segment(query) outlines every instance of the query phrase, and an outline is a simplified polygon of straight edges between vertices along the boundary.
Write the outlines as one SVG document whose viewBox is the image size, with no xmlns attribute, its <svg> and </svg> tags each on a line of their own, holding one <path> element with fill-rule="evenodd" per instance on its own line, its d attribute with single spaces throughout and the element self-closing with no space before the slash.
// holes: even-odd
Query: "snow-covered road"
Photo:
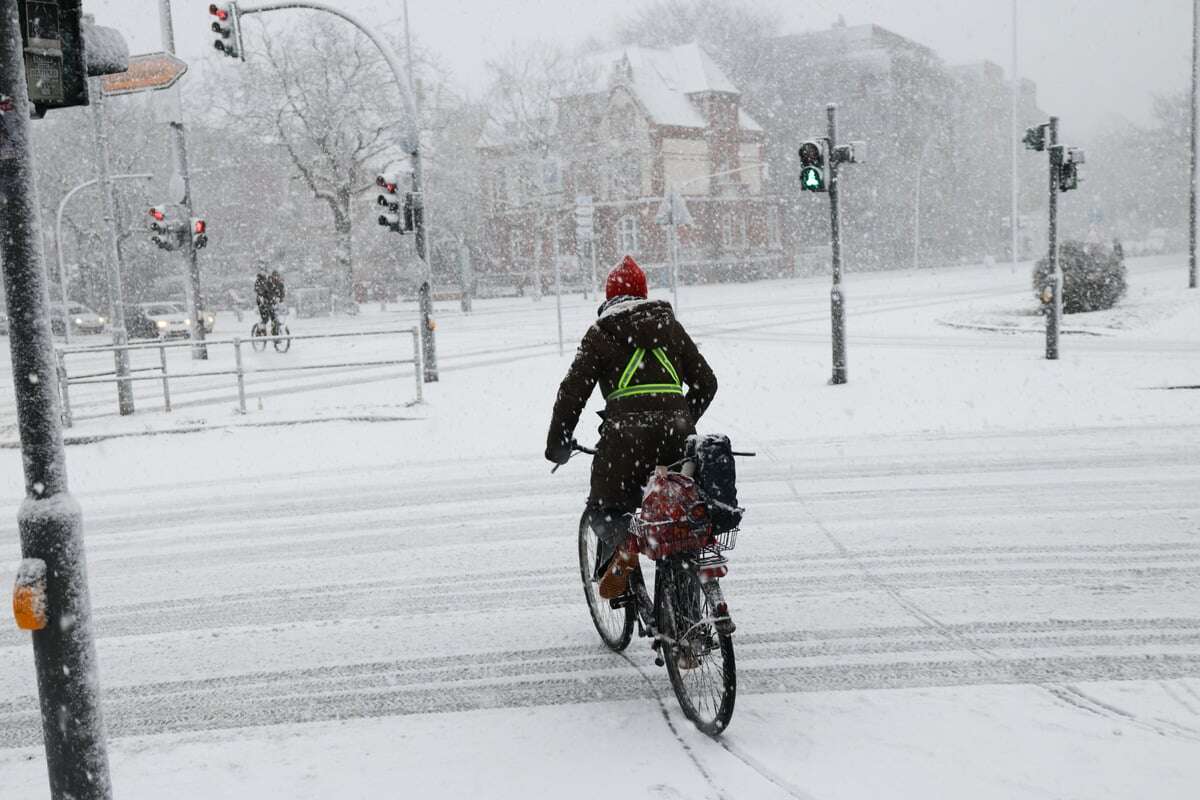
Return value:
<svg viewBox="0 0 1200 800">
<path fill-rule="evenodd" d="M 586 483 L 583 460 L 550 477 L 538 450 L 560 360 L 540 317 L 508 304 L 443 323 L 444 379 L 415 419 L 236 428 L 109 440 L 69 450 L 72 485 L 84 509 L 106 715 L 121 798 L 531 797 L 778 798 L 959 797 L 1193 797 L 1200 769 L 1200 393 L 1147 389 L 1200 375 L 1200 332 L 1186 324 L 1104 337 L 1068 337 L 1064 362 L 1047 366 L 1033 337 L 969 333 L 935 324 L 941 310 L 1018 294 L 1005 275 L 912 276 L 863 278 L 862 313 L 851 317 L 851 385 L 824 388 L 823 285 L 803 281 L 770 287 L 799 295 L 791 306 L 762 287 L 693 289 L 684 308 L 724 385 L 710 423 L 760 455 L 740 462 L 739 495 L 750 511 L 725 586 L 737 624 L 739 703 L 726 738 L 716 743 L 688 729 L 643 639 L 622 658 L 601 648 L 582 602 L 572 538 Z M 0 625 L 0 797 L 43 797 L 45 780 L 28 636 Z M 0 518 L 14 519 L 20 491 L 17 453 L 4 450 Z M 380 382 L 357 386 L 347 412 L 390 408 Z M 589 312 L 580 302 L 568 308 L 573 333 Z M 291 411 L 323 394 L 293 396 Z"/>
</svg>

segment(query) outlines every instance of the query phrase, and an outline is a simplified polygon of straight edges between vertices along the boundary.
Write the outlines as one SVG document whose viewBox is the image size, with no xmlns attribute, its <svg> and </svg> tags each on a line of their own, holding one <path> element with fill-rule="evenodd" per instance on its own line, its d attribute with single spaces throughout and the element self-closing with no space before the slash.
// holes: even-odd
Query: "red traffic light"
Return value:
<svg viewBox="0 0 1200 800">
<path fill-rule="evenodd" d="M 214 4 L 210 4 L 209 9 L 209 14 L 215 16 L 222 21 L 226 21 L 229 16 L 229 11 Z"/>
<path fill-rule="evenodd" d="M 206 224 L 205 220 L 198 219 L 193 221 L 193 228 L 194 234 L 199 235 L 206 233 Z"/>
<path fill-rule="evenodd" d="M 161 222 L 165 219 L 165 212 L 161 208 L 157 207 L 153 207 L 148 211 L 149 215 L 153 217 L 156 221 Z"/>
</svg>

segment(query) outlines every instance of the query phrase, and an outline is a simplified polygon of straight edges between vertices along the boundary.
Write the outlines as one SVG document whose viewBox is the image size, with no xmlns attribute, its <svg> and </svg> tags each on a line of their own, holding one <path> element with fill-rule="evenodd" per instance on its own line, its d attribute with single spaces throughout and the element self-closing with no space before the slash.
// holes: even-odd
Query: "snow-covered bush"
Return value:
<svg viewBox="0 0 1200 800">
<path fill-rule="evenodd" d="M 1059 259 L 1063 275 L 1063 311 L 1067 314 L 1109 309 L 1116 305 L 1126 292 L 1126 269 L 1121 245 L 1117 243 L 1111 248 L 1098 244 L 1088 244 L 1078 241 L 1066 241 L 1061 244 Z M 1049 296 L 1047 289 L 1052 283 L 1048 259 L 1044 258 L 1036 263 L 1033 276 L 1033 287 L 1036 296 L 1045 303 Z"/>
</svg>

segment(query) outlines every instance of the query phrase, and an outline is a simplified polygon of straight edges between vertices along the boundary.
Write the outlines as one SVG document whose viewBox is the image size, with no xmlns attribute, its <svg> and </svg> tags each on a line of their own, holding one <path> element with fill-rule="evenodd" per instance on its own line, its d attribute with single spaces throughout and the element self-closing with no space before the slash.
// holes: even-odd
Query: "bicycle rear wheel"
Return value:
<svg viewBox="0 0 1200 800">
<path fill-rule="evenodd" d="M 635 607 L 631 605 L 616 609 L 612 608 L 608 601 L 598 595 L 598 582 L 594 576 L 599 541 L 589 522 L 589 512 L 585 512 L 581 519 L 579 529 L 579 555 L 581 575 L 585 596 L 594 625 L 602 640 L 611 649 L 619 653 L 627 647 L 631 639 L 635 617 Z"/>
<path fill-rule="evenodd" d="M 268 343 L 261 337 L 267 336 L 267 331 L 264 325 L 257 323 L 252 326 L 251 333 L 251 345 L 253 349 L 258 352 L 264 352 Z"/>
<path fill-rule="evenodd" d="M 714 625 L 715 611 L 710 605 L 694 570 L 677 558 L 660 561 L 656 573 L 656 605 L 659 611 L 658 628 L 663 640 L 663 654 L 671 683 L 684 714 L 701 731 L 711 736 L 719 735 L 730 723 L 736 698 L 736 675 L 733 644 L 730 634 L 718 632 Z"/>
</svg>

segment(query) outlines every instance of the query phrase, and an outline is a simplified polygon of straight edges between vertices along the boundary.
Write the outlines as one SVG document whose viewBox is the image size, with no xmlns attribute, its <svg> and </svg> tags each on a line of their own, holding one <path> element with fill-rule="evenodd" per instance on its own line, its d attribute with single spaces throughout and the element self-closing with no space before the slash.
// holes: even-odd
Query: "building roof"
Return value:
<svg viewBox="0 0 1200 800">
<path fill-rule="evenodd" d="M 707 124 L 691 96 L 707 93 L 722 93 L 740 95 L 740 91 L 699 44 L 691 43 L 665 49 L 655 49 L 632 46 L 606 52 L 594 57 L 595 62 L 601 66 L 597 91 L 605 91 L 616 82 L 626 84 L 655 124 L 666 126 L 704 128 Z M 740 127 L 755 131 L 763 130 L 754 119 L 743 111 L 739 115 Z"/>
</svg>

